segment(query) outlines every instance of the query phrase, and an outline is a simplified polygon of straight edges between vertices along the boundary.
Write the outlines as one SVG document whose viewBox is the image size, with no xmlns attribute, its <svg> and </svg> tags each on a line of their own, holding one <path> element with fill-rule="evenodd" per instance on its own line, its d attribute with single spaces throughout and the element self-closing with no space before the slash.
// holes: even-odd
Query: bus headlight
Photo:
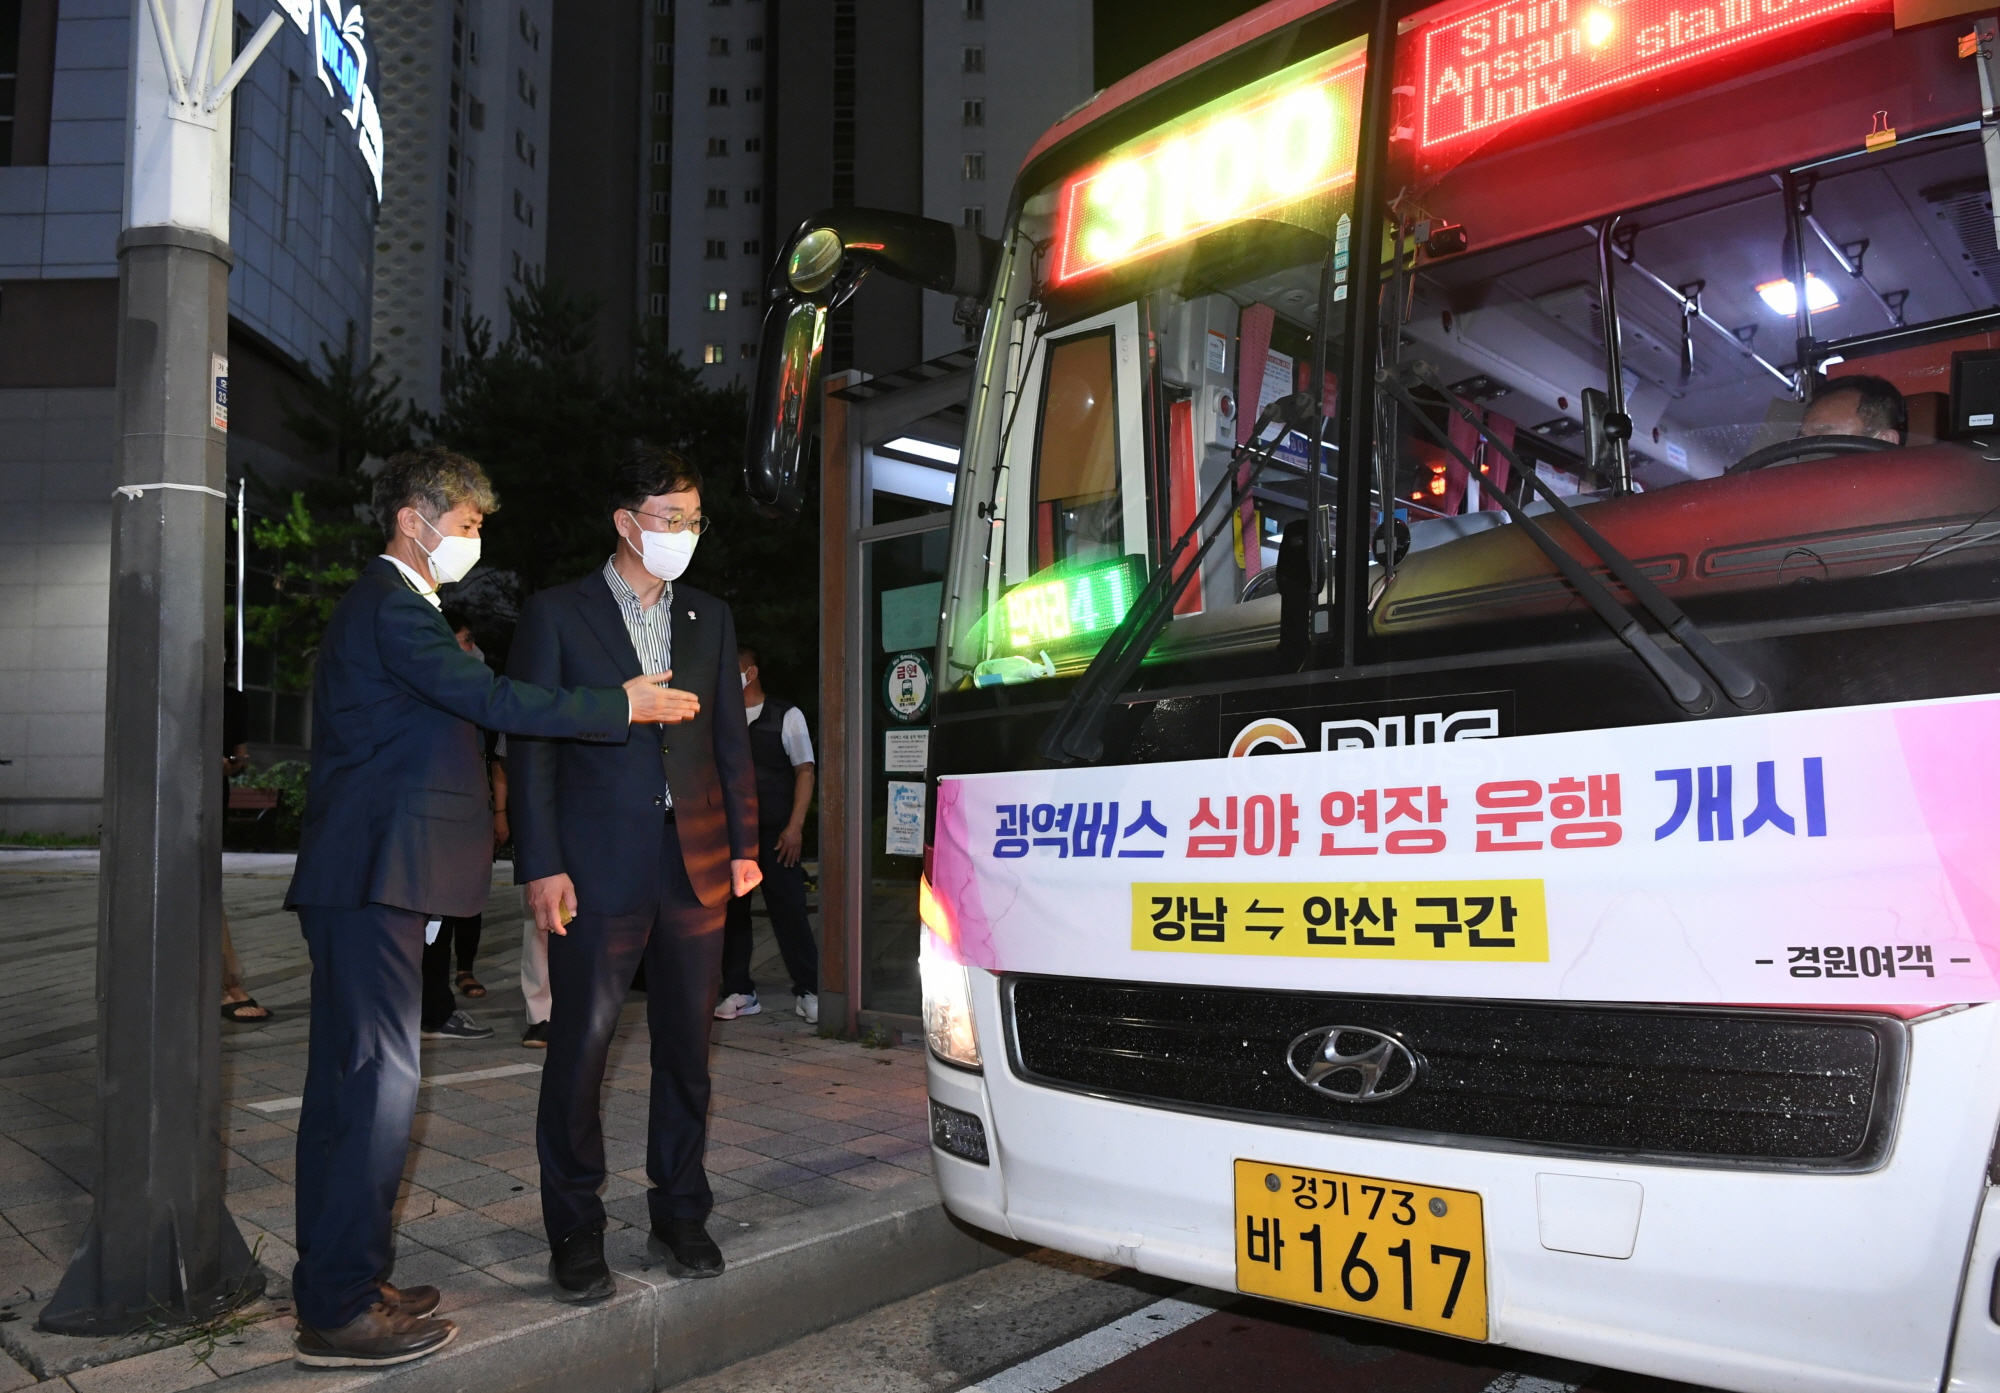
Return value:
<svg viewBox="0 0 2000 1393">
<path fill-rule="evenodd" d="M 981 1069 L 982 1062 L 971 1004 L 968 971 L 965 966 L 925 957 L 920 959 L 924 1029 L 929 1048 L 940 1060 L 967 1069 Z"/>
</svg>

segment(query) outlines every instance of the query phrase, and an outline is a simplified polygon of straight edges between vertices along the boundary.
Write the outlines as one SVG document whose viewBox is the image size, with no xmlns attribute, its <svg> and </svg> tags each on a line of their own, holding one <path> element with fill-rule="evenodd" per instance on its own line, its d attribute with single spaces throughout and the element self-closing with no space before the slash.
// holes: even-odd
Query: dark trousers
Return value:
<svg viewBox="0 0 2000 1393">
<path fill-rule="evenodd" d="M 760 868 L 763 874 L 761 888 L 767 913 L 795 995 L 818 993 L 818 951 L 808 915 L 804 865 L 781 865 L 774 848 L 783 826 L 760 830 Z M 753 931 L 750 895 L 732 898 L 728 905 L 722 961 L 722 994 L 754 994 L 756 988 L 750 972 L 753 947 Z"/>
<path fill-rule="evenodd" d="M 710 1086 L 708 1063 L 711 1016 L 719 970 L 724 910 L 702 906 L 686 875 L 675 826 L 664 823 L 657 900 L 636 914 L 619 916 L 579 913 L 563 935 L 547 936 L 552 1015 L 536 1125 L 544 1222 L 551 1243 L 606 1222 L 599 1191 L 606 1178 L 600 1094 L 608 1050 L 636 968 L 644 963 L 651 1047 L 651 1088 L 647 1135 L 648 1204 L 652 1220 L 707 1217 L 714 1200 L 703 1165 Z"/>
<path fill-rule="evenodd" d="M 376 1284 L 392 1267 L 392 1211 L 408 1153 L 420 1068 L 418 1025 L 424 914 L 377 904 L 358 908 L 298 907 L 312 965 L 308 1067 L 296 1144 L 296 1265 L 292 1280 L 299 1319 L 318 1330 L 336 1329 L 349 1323 L 381 1297 Z"/>
<path fill-rule="evenodd" d="M 444 917 L 435 942 L 425 945 L 422 962 L 422 1029 L 433 1030 L 442 1025 L 457 1008 L 452 965 L 455 951 L 458 971 L 471 971 L 481 938 L 483 914 L 467 917 Z"/>
</svg>

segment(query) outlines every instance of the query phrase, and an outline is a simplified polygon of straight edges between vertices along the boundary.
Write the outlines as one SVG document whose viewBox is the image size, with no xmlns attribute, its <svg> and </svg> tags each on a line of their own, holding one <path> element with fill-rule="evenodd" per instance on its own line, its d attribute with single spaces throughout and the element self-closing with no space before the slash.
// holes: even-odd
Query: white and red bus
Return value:
<svg viewBox="0 0 2000 1393">
<path fill-rule="evenodd" d="M 958 467 L 931 738 L 922 974 L 939 1185 L 952 1212 L 986 1229 L 1167 1276 L 1622 1369 L 1742 1390 L 2000 1389 L 2000 376 L 1993 18 L 1863 0 L 1276 0 L 1104 91 L 1034 147 L 998 240 L 884 211 L 832 209 L 801 226 L 777 267 L 747 477 L 769 507 L 796 506 L 823 320 L 874 269 L 983 303 L 984 327 Z"/>
</svg>

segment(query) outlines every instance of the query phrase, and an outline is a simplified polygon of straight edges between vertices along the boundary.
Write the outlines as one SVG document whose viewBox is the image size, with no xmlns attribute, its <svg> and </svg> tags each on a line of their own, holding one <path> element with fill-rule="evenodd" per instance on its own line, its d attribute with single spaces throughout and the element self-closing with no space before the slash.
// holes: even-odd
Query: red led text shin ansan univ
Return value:
<svg viewBox="0 0 2000 1393">
<path fill-rule="evenodd" d="M 1554 106 L 1615 89 L 1639 79 L 1793 33 L 1836 17 L 1886 9 L 1885 0 L 1718 0 L 1713 5 L 1672 0 L 1515 0 L 1456 13 L 1421 25 L 1413 36 L 1421 53 L 1419 144 L 1427 150 L 1501 128 Z"/>
</svg>

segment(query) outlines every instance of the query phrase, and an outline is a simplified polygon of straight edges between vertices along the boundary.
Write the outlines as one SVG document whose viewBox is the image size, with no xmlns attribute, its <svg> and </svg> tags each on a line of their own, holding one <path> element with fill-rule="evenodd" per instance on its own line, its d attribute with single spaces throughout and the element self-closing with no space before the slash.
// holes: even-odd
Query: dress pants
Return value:
<svg viewBox="0 0 2000 1393">
<path fill-rule="evenodd" d="M 300 1320 L 319 1330 L 340 1329 L 381 1298 L 377 1285 L 393 1264 L 392 1212 L 408 1153 L 420 1072 L 419 1021 L 425 914 L 373 903 L 360 908 L 298 906 L 312 964 L 308 1067 L 296 1144 L 296 1264 L 292 1282 Z"/>
<path fill-rule="evenodd" d="M 710 1086 L 708 1068 L 711 1015 L 719 973 L 724 907 L 703 907 L 687 878 L 675 825 L 664 822 L 657 898 L 635 914 L 614 916 L 580 912 L 562 936 L 548 935 L 547 951 L 552 1008 L 537 1123 L 543 1215 L 551 1244 L 606 1222 L 599 1191 L 606 1178 L 600 1095 L 608 1050 L 636 968 L 643 962 L 648 981 L 647 1008 L 651 1042 L 651 1086 L 647 1138 L 648 1204 L 652 1221 L 707 1217 L 714 1200 L 703 1165 Z"/>
<path fill-rule="evenodd" d="M 784 827 L 760 829 L 761 892 L 795 996 L 818 993 L 818 952 L 808 912 L 803 864 L 783 865 L 777 857 L 775 843 Z M 722 994 L 754 994 L 756 987 L 750 971 L 754 935 L 749 894 L 728 902 L 722 965 Z"/>
</svg>

